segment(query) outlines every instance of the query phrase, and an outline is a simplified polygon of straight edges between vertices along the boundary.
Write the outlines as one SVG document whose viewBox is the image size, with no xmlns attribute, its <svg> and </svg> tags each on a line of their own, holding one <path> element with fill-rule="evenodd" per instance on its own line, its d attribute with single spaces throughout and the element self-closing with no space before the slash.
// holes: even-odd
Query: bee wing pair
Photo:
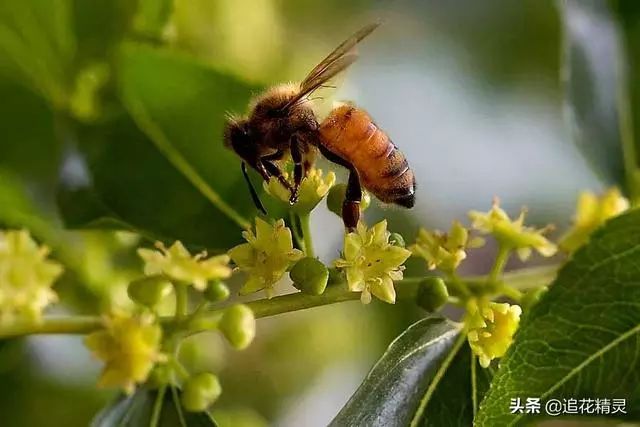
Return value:
<svg viewBox="0 0 640 427">
<path fill-rule="evenodd" d="M 357 60 L 358 56 L 354 49 L 358 43 L 374 31 L 381 24 L 377 22 L 368 25 L 362 28 L 343 42 L 316 66 L 311 71 L 300 84 L 300 92 L 283 107 L 283 110 L 291 107 L 325 84 L 328 81 L 347 68 Z"/>
</svg>

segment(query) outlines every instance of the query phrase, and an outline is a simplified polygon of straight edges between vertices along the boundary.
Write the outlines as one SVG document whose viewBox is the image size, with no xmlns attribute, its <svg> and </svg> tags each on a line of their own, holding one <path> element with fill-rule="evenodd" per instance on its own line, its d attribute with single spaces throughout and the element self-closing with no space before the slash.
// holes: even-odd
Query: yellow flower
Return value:
<svg viewBox="0 0 640 427">
<path fill-rule="evenodd" d="M 402 280 L 404 267 L 402 265 L 412 253 L 408 249 L 389 244 L 390 234 L 387 230 L 387 223 L 385 219 L 369 229 L 362 222 L 358 223 L 356 231 L 347 234 L 344 241 L 343 258 L 337 260 L 333 263 L 336 267 L 345 270 L 349 290 L 353 292 L 362 292 L 361 301 L 367 305 L 371 300 L 371 294 L 388 303 L 395 303 L 396 297 L 393 280 Z"/>
<path fill-rule="evenodd" d="M 468 312 L 466 321 L 469 328 L 467 338 L 472 350 L 479 358 L 480 366 L 487 368 L 493 359 L 501 357 L 505 354 L 513 339 L 514 334 L 518 326 L 522 309 L 517 305 L 510 305 L 506 303 L 499 303 L 473 299 L 468 302 L 467 308 Z"/>
<path fill-rule="evenodd" d="M 539 230 L 529 227 L 524 226 L 524 221 L 526 213 L 524 208 L 516 220 L 511 220 L 504 210 L 499 207 L 499 200 L 495 198 L 491 210 L 485 213 L 476 211 L 470 211 L 469 216 L 472 221 L 472 228 L 484 233 L 493 235 L 500 244 L 507 248 L 515 249 L 520 259 L 524 261 L 531 255 L 532 248 L 537 250 L 542 256 L 547 257 L 553 256 L 557 251 L 557 246 L 547 239 L 542 235 L 551 228 L 549 226 Z"/>
<path fill-rule="evenodd" d="M 330 171 L 324 176 L 322 170 L 317 168 L 311 168 L 306 177 L 302 180 L 299 191 L 299 195 L 297 203 L 291 208 L 298 213 L 307 213 L 314 209 L 319 202 L 323 199 L 335 182 L 336 178 L 335 173 Z M 270 195 L 287 204 L 289 203 L 290 193 L 274 176 L 267 182 L 263 182 L 264 188 Z M 289 178 L 288 174 L 284 173 L 285 180 Z"/>
<path fill-rule="evenodd" d="M 225 254 L 206 258 L 207 254 L 203 252 L 193 256 L 189 252 L 180 241 L 176 241 L 168 250 L 161 242 L 156 242 L 156 247 L 160 250 L 144 249 L 138 249 L 138 254 L 145 262 L 144 271 L 146 275 L 164 275 L 170 280 L 182 283 L 191 284 L 197 289 L 201 291 L 206 289 L 208 281 L 227 278 L 231 276 L 232 270 L 229 264 L 229 256 Z"/>
<path fill-rule="evenodd" d="M 251 229 L 242 233 L 248 243 L 241 244 L 229 250 L 228 254 L 236 264 L 239 270 L 244 271 L 248 274 L 248 279 L 240 291 L 242 295 L 265 289 L 269 297 L 271 296 L 273 285 L 278 282 L 293 262 L 303 258 L 303 252 L 293 248 L 292 235 L 282 219 L 277 220 L 273 226 L 259 218 L 256 218 L 255 235 Z"/>
<path fill-rule="evenodd" d="M 98 383 L 99 387 L 120 387 L 128 394 L 133 392 L 136 385 L 145 382 L 155 364 L 166 360 L 165 356 L 160 353 L 162 331 L 152 316 L 128 317 L 116 315 L 105 320 L 105 329 L 92 333 L 85 338 L 85 344 L 95 357 L 103 361 L 105 365 Z"/>
<path fill-rule="evenodd" d="M 18 319 L 25 319 L 31 321 L 38 321 L 41 317 L 43 309 L 49 304 L 57 300 L 57 294 L 51 289 L 54 282 L 63 271 L 62 265 L 47 259 L 50 250 L 45 246 L 38 246 L 27 230 L 0 232 L 0 324 L 10 323 Z"/>
<path fill-rule="evenodd" d="M 616 188 L 611 188 L 599 197 L 595 194 L 591 192 L 585 191 L 580 194 L 578 201 L 573 225 L 560 240 L 559 245 L 561 249 L 567 252 L 573 252 L 587 241 L 591 233 L 604 224 L 607 220 L 620 214 L 629 208 L 629 201 L 621 195 L 620 191 Z"/>
<path fill-rule="evenodd" d="M 465 248 L 476 248 L 482 246 L 485 241 L 481 238 L 474 238 L 470 239 L 468 230 L 464 227 L 458 221 L 454 221 L 449 232 L 445 233 L 437 231 L 430 231 L 423 228 L 420 229 L 415 244 L 409 247 L 413 255 L 424 258 L 430 270 L 437 268 L 449 272 L 453 272 L 466 257 Z"/>
</svg>

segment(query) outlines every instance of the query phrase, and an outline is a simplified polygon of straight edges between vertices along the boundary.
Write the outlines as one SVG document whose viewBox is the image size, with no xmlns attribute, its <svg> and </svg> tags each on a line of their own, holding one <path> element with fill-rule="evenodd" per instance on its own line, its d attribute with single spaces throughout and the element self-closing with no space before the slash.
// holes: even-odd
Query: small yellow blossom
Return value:
<svg viewBox="0 0 640 427">
<path fill-rule="evenodd" d="M 248 230 L 242 233 L 248 243 L 241 244 L 229 250 L 228 254 L 236 264 L 239 270 L 244 271 L 248 274 L 248 279 L 240 291 L 242 295 L 265 289 L 269 297 L 271 296 L 273 285 L 278 282 L 291 265 L 303 257 L 303 252 L 293 248 L 292 235 L 282 219 L 277 220 L 273 226 L 260 218 L 256 218 L 256 231 Z"/>
<path fill-rule="evenodd" d="M 369 229 L 362 222 L 358 223 L 356 231 L 347 234 L 344 241 L 343 258 L 337 260 L 333 263 L 336 267 L 345 270 L 349 290 L 353 292 L 362 292 L 361 301 L 367 305 L 371 300 L 371 294 L 388 303 L 395 303 L 396 294 L 393 281 L 403 279 L 403 264 L 411 254 L 410 250 L 389 244 L 390 234 L 387 230 L 387 221 L 383 220 Z"/>
<path fill-rule="evenodd" d="M 33 240 L 28 231 L 21 230 L 0 232 L 0 324 L 10 323 L 17 319 L 25 319 L 31 321 L 38 321 L 44 308 L 49 304 L 57 300 L 57 296 L 51 288 L 54 282 L 64 270 L 61 265 L 48 259 L 49 249 L 45 246 L 40 246 Z"/>
<path fill-rule="evenodd" d="M 573 225 L 560 240 L 559 245 L 561 249 L 567 252 L 573 252 L 587 241 L 591 233 L 604 224 L 607 220 L 620 214 L 629 208 L 629 201 L 621 195 L 620 191 L 616 188 L 611 188 L 599 197 L 595 194 L 591 192 L 585 191 L 580 194 L 578 201 Z"/>
<path fill-rule="evenodd" d="M 145 382 L 155 364 L 166 360 L 165 356 L 160 353 L 162 331 L 152 316 L 128 317 L 120 315 L 116 315 L 105 320 L 105 329 L 92 333 L 85 338 L 85 344 L 97 358 L 103 361 L 105 365 L 98 383 L 100 387 L 120 387 L 128 394 L 133 392 L 136 385 Z"/>
<path fill-rule="evenodd" d="M 484 233 L 493 235 L 499 243 L 508 248 L 516 250 L 520 259 L 524 262 L 531 254 L 532 248 L 537 250 L 542 256 L 547 257 L 553 256 L 557 251 L 557 246 L 542 235 L 551 228 L 547 227 L 537 230 L 533 228 L 524 226 L 524 221 L 526 213 L 524 208 L 516 220 L 511 220 L 504 210 L 499 207 L 499 200 L 495 198 L 491 210 L 485 213 L 477 211 L 473 211 L 469 212 L 469 216 L 472 221 L 472 228 Z"/>
<path fill-rule="evenodd" d="M 513 339 L 514 334 L 518 326 L 522 309 L 517 305 L 510 305 L 506 303 L 499 303 L 482 300 L 473 299 L 468 302 L 467 325 L 469 329 L 467 336 L 469 344 L 472 350 L 478 357 L 481 366 L 485 368 L 489 366 L 491 360 L 501 357 L 505 354 Z"/>
<path fill-rule="evenodd" d="M 177 241 L 167 249 L 161 242 L 156 242 L 156 247 L 160 250 L 144 249 L 138 249 L 138 254 L 145 262 L 144 271 L 146 275 L 164 275 L 170 280 L 182 283 L 191 284 L 197 289 L 201 291 L 206 289 L 208 281 L 229 278 L 233 272 L 229 265 L 230 257 L 225 254 L 206 258 L 207 254 L 203 252 L 193 256 L 189 252 L 180 241 Z"/>
<path fill-rule="evenodd" d="M 482 246 L 485 241 L 481 238 L 469 238 L 469 231 L 464 227 L 458 221 L 454 221 L 449 232 L 445 233 L 437 231 L 430 231 L 423 228 L 420 229 L 415 244 L 409 247 L 413 255 L 424 258 L 430 270 L 437 268 L 447 272 L 453 272 L 466 257 L 465 249 L 470 248 L 476 248 Z"/>
<path fill-rule="evenodd" d="M 301 213 L 307 213 L 314 209 L 319 202 L 324 198 L 334 184 L 336 179 L 335 172 L 329 171 L 325 176 L 322 170 L 317 168 L 313 168 L 308 171 L 306 176 L 300 184 L 298 202 L 291 208 L 295 211 Z M 290 193 L 274 176 L 267 182 L 263 182 L 264 189 L 272 196 L 287 204 L 289 203 Z M 288 174 L 284 173 L 285 180 L 289 178 Z"/>
</svg>

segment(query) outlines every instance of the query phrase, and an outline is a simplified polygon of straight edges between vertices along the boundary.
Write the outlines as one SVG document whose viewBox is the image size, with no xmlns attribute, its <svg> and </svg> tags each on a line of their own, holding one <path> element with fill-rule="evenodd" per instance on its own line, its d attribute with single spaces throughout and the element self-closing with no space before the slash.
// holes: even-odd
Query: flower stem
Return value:
<svg viewBox="0 0 640 427">
<path fill-rule="evenodd" d="M 494 264 L 489 274 L 487 281 L 491 283 L 497 282 L 505 267 L 511 252 L 511 249 L 501 244 L 500 243 Z"/>
<path fill-rule="evenodd" d="M 247 303 L 257 318 L 261 318 L 326 305 L 360 299 L 360 293 L 348 291 L 345 286 L 335 285 L 327 288 L 321 296 L 314 296 L 301 293 L 296 293 L 275 297 L 271 299 L 262 299 Z M 11 324 L 0 327 L 0 338 L 4 338 L 37 334 L 87 334 L 103 327 L 102 316 L 73 316 L 53 316 L 44 318 L 40 323 L 26 322 Z M 530 268 L 509 272 L 503 275 L 502 284 L 521 291 L 550 283 L 553 279 L 558 269 L 557 265 Z M 224 310 L 223 307 L 206 312 L 200 312 L 194 323 L 186 326 L 192 333 L 198 330 L 210 330 L 215 328 Z M 425 277 L 408 277 L 396 283 L 397 295 L 397 300 L 410 300 L 415 298 L 419 284 Z M 475 276 L 461 279 L 465 284 L 474 286 L 486 283 L 486 276 Z M 174 316 L 160 318 L 161 323 L 168 325 L 175 325 L 176 321 Z M 184 292 L 184 301 L 187 302 L 185 286 L 180 286 Z"/>
<path fill-rule="evenodd" d="M 175 296 L 176 303 L 175 310 L 175 320 L 179 321 L 183 319 L 187 316 L 188 312 L 188 295 L 186 286 L 179 284 L 174 284 Z"/>
<path fill-rule="evenodd" d="M 3 326 L 0 330 L 0 338 L 10 337 L 34 334 L 84 334 L 92 332 L 103 327 L 102 318 L 98 316 L 59 316 L 55 317 L 48 317 L 39 322 L 20 322 Z"/>
<path fill-rule="evenodd" d="M 523 292 L 510 286 L 505 286 L 499 287 L 499 292 L 504 295 L 510 298 L 516 302 L 520 302 L 523 296 Z"/>
<path fill-rule="evenodd" d="M 310 227 L 310 214 L 308 213 L 299 216 L 299 221 L 302 231 L 304 242 L 305 249 L 305 253 L 307 257 L 315 257 L 314 252 L 312 237 Z"/>
</svg>

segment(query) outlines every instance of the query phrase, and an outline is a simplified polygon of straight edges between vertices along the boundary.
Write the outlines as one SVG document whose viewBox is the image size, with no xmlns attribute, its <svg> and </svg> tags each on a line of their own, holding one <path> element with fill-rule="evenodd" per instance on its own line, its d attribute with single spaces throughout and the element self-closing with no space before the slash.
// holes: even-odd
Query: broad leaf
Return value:
<svg viewBox="0 0 640 427">
<path fill-rule="evenodd" d="M 62 107 L 66 102 L 70 85 L 71 69 L 75 46 L 75 40 L 72 32 L 71 17 L 72 6 L 70 0 L 47 1 L 43 0 L 5 0 L 0 3 L 0 71 L 8 70 L 11 75 L 19 79 L 33 90 L 41 94 L 55 107 Z"/>
<path fill-rule="evenodd" d="M 470 425 L 473 419 L 474 403 L 480 401 L 488 385 L 491 371 L 481 371 L 477 363 L 458 328 L 445 319 L 430 316 L 411 326 L 393 342 L 349 401 L 332 422 L 332 426 L 391 426 L 422 425 L 427 426 Z"/>
<path fill-rule="evenodd" d="M 91 423 L 91 427 L 215 427 L 216 425 L 210 415 L 204 412 L 196 413 L 187 412 L 180 406 L 178 390 L 168 388 L 163 391 L 152 390 L 147 388 L 140 388 L 131 397 L 122 396 L 99 413 Z"/>
<path fill-rule="evenodd" d="M 233 78 L 178 54 L 137 44 L 127 44 L 120 54 L 118 82 L 127 113 L 117 114 L 102 124 L 75 126 L 69 139 L 77 139 L 81 157 L 75 160 L 84 166 L 87 176 L 80 180 L 64 178 L 59 199 L 66 222 L 70 226 L 112 226 L 123 224 L 153 238 L 181 239 L 184 243 L 223 251 L 241 241 L 241 229 L 249 226 L 256 212 L 241 174 L 239 158 L 222 144 L 223 122 L 227 111 L 243 111 L 253 88 Z M 270 214 L 276 217 L 281 213 L 263 196 Z"/>
<path fill-rule="evenodd" d="M 523 319 L 510 350 L 502 360 L 490 389 L 481 405 L 476 421 L 478 426 L 512 425 L 524 423 L 530 416 L 523 414 L 510 414 L 510 398 L 540 398 L 543 402 L 549 399 L 578 398 L 623 398 L 627 400 L 627 414 L 615 415 L 638 419 L 640 415 L 640 359 L 638 351 L 640 347 L 640 238 L 640 211 L 633 211 L 611 221 L 593 236 L 590 242 L 583 248 L 564 266 L 547 294 Z"/>
<path fill-rule="evenodd" d="M 617 97 L 620 72 L 620 67 L 624 66 L 624 58 L 620 45 L 619 28 L 605 0 L 564 0 L 559 2 L 561 6 L 561 15 L 565 30 L 565 44 L 563 77 L 566 91 L 566 108 L 573 139 L 599 175 L 610 183 L 622 183 L 624 174 L 622 146 L 620 139 Z"/>
</svg>

